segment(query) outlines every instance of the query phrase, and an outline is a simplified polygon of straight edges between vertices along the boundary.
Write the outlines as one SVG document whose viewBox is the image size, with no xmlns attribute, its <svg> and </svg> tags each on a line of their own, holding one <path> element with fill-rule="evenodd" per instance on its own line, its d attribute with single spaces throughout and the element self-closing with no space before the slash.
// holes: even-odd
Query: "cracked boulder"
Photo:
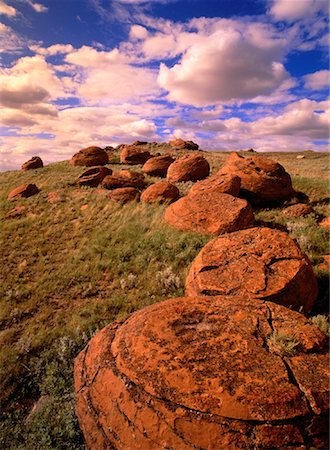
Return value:
<svg viewBox="0 0 330 450">
<path fill-rule="evenodd" d="M 82 186 L 97 187 L 103 180 L 107 175 L 111 175 L 113 171 L 109 168 L 102 166 L 98 166 L 100 167 L 94 167 L 85 171 L 79 176 L 78 180 L 78 184 Z"/>
<path fill-rule="evenodd" d="M 270 302 L 253 300 L 247 303 L 244 297 L 203 297 L 171 299 L 148 307 L 119 322 L 112 323 L 95 335 L 75 361 L 75 388 L 77 395 L 77 417 L 89 450 L 116 449 L 139 449 L 143 450 L 168 449 L 192 450 L 221 449 L 327 448 L 328 427 L 326 419 L 328 387 L 327 338 L 320 330 L 301 314 Z M 294 354 L 281 356 L 271 350 L 269 343 L 271 336 L 288 330 L 297 343 Z"/>
<path fill-rule="evenodd" d="M 189 194 L 175 202 L 166 209 L 164 218 L 166 222 L 183 231 L 193 231 L 205 234 L 214 234 L 219 235 L 225 233 L 242 229 L 250 225 L 253 221 L 253 215 L 252 208 L 246 200 L 237 198 L 231 195 L 217 192 L 218 191 L 206 191 L 199 194 Z"/>
<path fill-rule="evenodd" d="M 73 155 L 69 163 L 74 166 L 84 166 L 88 167 L 93 166 L 102 166 L 108 164 L 109 160 L 107 152 L 99 147 L 95 146 L 91 146 L 81 150 L 77 153 Z"/>
<path fill-rule="evenodd" d="M 185 155 L 174 162 L 168 167 L 167 174 L 167 180 L 173 183 L 179 182 L 196 181 L 206 178 L 209 175 L 210 169 L 209 163 L 203 156 L 199 155 Z"/>
<path fill-rule="evenodd" d="M 269 228 L 251 228 L 217 237 L 209 242 L 201 251 L 192 264 L 186 280 L 186 295 L 190 296 L 203 295 L 210 297 L 216 295 L 238 295 L 248 299 L 253 298 L 269 300 L 293 309 L 308 312 L 312 309 L 317 296 L 317 284 L 311 263 L 299 246 L 287 233 Z"/>
<path fill-rule="evenodd" d="M 295 192 L 292 186 L 291 178 L 282 165 L 266 157 L 257 155 L 242 156 L 233 151 L 227 159 L 225 164 L 217 174 L 228 173 L 238 175 L 241 179 L 241 189 L 240 193 L 252 203 L 259 205 L 266 205 L 269 203 L 281 203 L 293 196 Z"/>
</svg>

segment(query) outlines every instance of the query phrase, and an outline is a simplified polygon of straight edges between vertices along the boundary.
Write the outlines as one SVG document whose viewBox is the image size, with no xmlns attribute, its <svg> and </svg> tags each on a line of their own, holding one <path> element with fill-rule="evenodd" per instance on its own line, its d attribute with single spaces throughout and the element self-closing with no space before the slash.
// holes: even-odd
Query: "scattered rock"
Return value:
<svg viewBox="0 0 330 450">
<path fill-rule="evenodd" d="M 177 200 L 181 196 L 178 188 L 172 184 L 166 181 L 160 181 L 150 186 L 142 193 L 141 197 L 141 201 L 148 203 L 152 203 L 156 202 L 161 203 L 167 202 L 170 203 Z"/>
<path fill-rule="evenodd" d="M 325 218 L 319 223 L 319 225 L 320 227 L 328 231 L 330 231 L 330 216 L 329 216 Z"/>
<path fill-rule="evenodd" d="M 210 168 L 208 161 L 204 157 L 200 155 L 185 155 L 174 162 L 168 167 L 167 174 L 167 180 L 173 183 L 177 182 L 196 181 L 206 178 L 209 174 Z"/>
<path fill-rule="evenodd" d="M 169 145 L 172 147 L 179 149 L 193 150 L 197 150 L 199 149 L 199 145 L 190 140 L 186 141 L 182 139 L 178 138 L 179 139 L 176 139 L 169 141 Z"/>
<path fill-rule="evenodd" d="M 305 157 L 305 155 L 298 155 L 297 154 L 296 159 L 304 159 Z"/>
<path fill-rule="evenodd" d="M 91 146 L 81 150 L 77 153 L 73 155 L 69 163 L 74 166 L 88 166 L 86 167 L 95 166 L 102 166 L 108 164 L 109 160 L 107 152 L 99 147 Z"/>
<path fill-rule="evenodd" d="M 131 315 L 125 320 L 112 323 L 95 335 L 75 361 L 75 388 L 77 395 L 77 417 L 88 448 L 99 449 L 201 449 L 238 449 L 295 448 L 327 434 L 326 405 L 324 400 L 328 394 L 328 363 L 326 351 L 327 337 L 301 314 L 270 302 L 231 297 L 199 298 L 176 298 L 152 305 Z M 300 340 L 296 355 L 284 358 L 270 351 L 267 343 L 273 332 L 279 332 L 284 328 Z"/>
<path fill-rule="evenodd" d="M 298 203 L 298 204 L 293 205 L 286 208 L 282 210 L 282 214 L 287 217 L 299 217 L 307 215 L 314 212 L 314 210 L 312 206 L 307 204 L 302 203 Z"/>
<path fill-rule="evenodd" d="M 216 192 L 207 192 L 203 194 L 183 197 L 168 207 L 165 212 L 165 220 L 173 226 L 184 231 L 193 231 L 205 234 L 215 234 L 217 235 L 246 228 L 253 222 L 253 215 L 252 208 L 246 200 L 237 198 L 227 194 L 220 193 Z"/>
<path fill-rule="evenodd" d="M 186 294 L 190 296 L 203 295 L 207 296 L 220 295 L 239 295 L 244 297 L 248 303 L 250 298 L 256 298 L 262 300 L 268 300 L 307 313 L 312 309 L 317 296 L 317 283 L 310 261 L 297 244 L 287 233 L 269 228 L 250 228 L 215 238 L 204 247 L 193 262 L 186 280 Z"/>
<path fill-rule="evenodd" d="M 142 141 L 136 140 L 138 141 L 135 141 L 130 145 L 135 146 L 144 146 L 148 144 L 148 142 L 146 141 Z"/>
<path fill-rule="evenodd" d="M 80 209 L 81 211 L 85 211 L 85 210 L 89 209 L 89 205 L 87 204 L 85 204 L 81 206 Z"/>
<path fill-rule="evenodd" d="M 23 198 L 27 198 L 36 194 L 40 192 L 39 191 L 38 187 L 34 184 L 22 184 L 11 191 L 8 196 L 8 200 Z"/>
<path fill-rule="evenodd" d="M 85 171 L 79 176 L 78 181 L 79 185 L 83 186 L 96 187 L 100 184 L 107 175 L 111 175 L 113 171 L 109 168 L 101 166 L 98 167 L 94 167 Z"/>
<path fill-rule="evenodd" d="M 151 155 L 149 151 L 144 151 L 139 148 L 139 146 L 135 146 L 131 145 L 133 146 L 126 146 L 122 151 L 121 149 L 120 157 L 120 161 L 122 164 L 135 165 L 143 165 L 147 160 L 151 158 Z"/>
<path fill-rule="evenodd" d="M 41 158 L 37 156 L 34 156 L 29 160 L 24 163 L 23 164 L 21 167 L 22 170 L 29 170 L 41 168 L 43 167 L 43 162 Z"/>
<path fill-rule="evenodd" d="M 109 193 L 107 197 L 111 200 L 113 200 L 121 203 L 124 204 L 131 201 L 138 200 L 140 195 L 138 190 L 136 188 L 132 187 L 124 187 L 122 188 L 118 188 L 113 190 Z"/>
<path fill-rule="evenodd" d="M 270 159 L 260 155 L 242 156 L 235 152 L 231 153 L 222 169 L 218 173 L 224 173 L 235 174 L 241 178 L 241 194 L 245 196 L 251 203 L 255 204 L 280 203 L 293 196 L 295 192 L 292 186 L 291 177 L 280 164 Z"/>
<path fill-rule="evenodd" d="M 5 217 L 7 219 L 12 219 L 21 217 L 26 214 L 25 213 L 26 207 L 24 206 L 20 206 L 18 205 L 8 212 Z"/>
<path fill-rule="evenodd" d="M 163 155 L 165 156 L 158 156 L 150 158 L 143 166 L 142 169 L 143 172 L 150 176 L 161 177 L 166 177 L 167 172 L 168 168 L 174 161 L 172 157 L 168 155 Z"/>
<path fill-rule="evenodd" d="M 140 176 L 131 176 L 133 177 L 124 176 L 123 177 L 121 173 L 114 173 L 116 174 L 106 176 L 103 180 L 102 183 L 102 187 L 108 189 L 112 190 L 113 189 L 130 187 L 134 188 L 141 189 L 145 187 L 145 183 L 144 179 Z"/>
<path fill-rule="evenodd" d="M 321 262 L 317 265 L 318 269 L 325 272 L 329 272 L 330 270 L 330 255 L 323 255 L 322 258 Z"/>
<path fill-rule="evenodd" d="M 221 193 L 225 193 L 229 194 L 233 196 L 237 196 L 240 190 L 241 181 L 239 177 L 235 175 L 227 174 L 220 174 L 209 177 L 204 180 L 197 182 L 189 191 L 189 196 L 202 194 L 207 193 L 216 192 Z"/>
<path fill-rule="evenodd" d="M 59 191 L 53 191 L 48 194 L 47 199 L 48 203 L 55 204 L 53 203 L 58 203 L 62 201 L 62 199 L 58 192 Z"/>
</svg>

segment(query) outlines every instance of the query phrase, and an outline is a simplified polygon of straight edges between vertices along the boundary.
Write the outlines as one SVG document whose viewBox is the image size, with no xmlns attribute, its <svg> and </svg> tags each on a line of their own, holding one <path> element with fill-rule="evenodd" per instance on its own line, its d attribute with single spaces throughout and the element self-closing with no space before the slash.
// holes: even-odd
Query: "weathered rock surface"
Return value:
<svg viewBox="0 0 330 450">
<path fill-rule="evenodd" d="M 110 200 L 113 200 L 124 204 L 131 201 L 138 200 L 139 198 L 139 192 L 136 188 L 132 187 L 124 187 L 122 188 L 118 188 L 111 191 L 107 196 Z"/>
<path fill-rule="evenodd" d="M 209 163 L 203 156 L 199 155 L 186 155 L 173 162 L 168 168 L 167 173 L 167 177 L 168 181 L 172 182 L 176 182 L 197 181 L 205 178 L 209 175 L 210 169 Z"/>
<path fill-rule="evenodd" d="M 252 208 L 246 200 L 237 198 L 230 195 L 211 191 L 196 195 L 189 195 L 182 198 L 171 205 L 166 209 L 164 218 L 166 222 L 179 229 L 185 231 L 195 231 L 204 234 L 215 234 L 217 235 L 246 228 L 253 222 L 253 215 Z"/>
<path fill-rule="evenodd" d="M 292 186 L 291 177 L 280 164 L 264 156 L 254 155 L 244 157 L 235 152 L 231 153 L 222 169 L 217 173 L 221 174 L 224 173 L 235 174 L 241 178 L 241 191 L 251 203 L 258 204 L 263 204 L 281 202 L 293 196 L 295 192 Z"/>
<path fill-rule="evenodd" d="M 243 296 L 248 303 L 250 298 L 255 298 L 269 300 L 288 307 L 306 312 L 310 311 L 317 297 L 317 282 L 310 262 L 298 245 L 287 233 L 269 228 L 251 228 L 215 238 L 204 247 L 193 262 L 186 280 L 186 294 L 190 296 L 203 295 L 207 296 L 220 295 L 236 295 Z"/>
<path fill-rule="evenodd" d="M 41 158 L 37 156 L 34 156 L 29 160 L 24 163 L 23 164 L 21 167 L 22 170 L 29 170 L 41 168 L 43 167 L 43 162 Z"/>
<path fill-rule="evenodd" d="M 102 166 L 99 167 L 94 167 L 85 171 L 80 175 L 78 179 L 78 183 L 82 186 L 97 187 L 103 180 L 107 175 L 111 175 L 113 171 L 109 168 Z"/>
<path fill-rule="evenodd" d="M 180 149 L 194 150 L 198 150 L 199 146 L 199 145 L 190 140 L 186 141 L 182 139 L 178 138 L 179 139 L 176 139 L 169 141 L 169 145 L 172 147 Z"/>
<path fill-rule="evenodd" d="M 95 166 L 102 166 L 108 164 L 109 159 L 107 152 L 99 147 L 95 146 L 91 146 L 81 150 L 77 153 L 73 155 L 69 163 L 74 166 L 88 166 L 86 167 Z"/>
<path fill-rule="evenodd" d="M 312 206 L 307 204 L 301 203 L 293 205 L 292 205 L 282 210 L 282 214 L 287 217 L 299 217 L 307 215 L 313 212 L 314 212 L 314 210 Z"/>
<path fill-rule="evenodd" d="M 150 186 L 142 193 L 141 197 L 141 201 L 148 203 L 152 203 L 156 202 L 158 203 L 171 202 L 175 201 L 180 197 L 180 193 L 178 188 L 172 184 L 166 181 L 160 181 Z"/>
<path fill-rule="evenodd" d="M 322 220 L 319 224 L 320 227 L 328 231 L 330 231 L 330 216 L 323 218 Z"/>
<path fill-rule="evenodd" d="M 172 157 L 168 155 L 163 155 L 165 156 L 158 156 L 150 158 L 143 166 L 142 169 L 143 172 L 150 176 L 162 177 L 166 177 L 168 168 L 174 161 Z"/>
<path fill-rule="evenodd" d="M 327 448 L 326 397 L 328 393 L 328 366 L 326 354 L 327 337 L 302 315 L 276 304 L 252 299 L 248 303 L 244 298 L 224 297 L 178 298 L 155 304 L 133 314 L 127 319 L 109 325 L 98 333 L 78 356 L 75 362 L 75 389 L 77 393 L 77 416 L 88 448 L 93 450 L 106 449 L 132 449 L 150 450 L 161 449 L 204 450 L 310 448 L 311 443 L 318 448 Z M 270 337 L 287 329 L 299 343 L 296 354 L 284 357 L 272 352 L 268 345 Z"/>
<path fill-rule="evenodd" d="M 27 198 L 36 194 L 40 192 L 39 191 L 38 187 L 34 184 L 22 184 L 11 191 L 8 196 L 8 200 L 23 198 Z"/>
<path fill-rule="evenodd" d="M 237 196 L 240 190 L 241 181 L 239 177 L 235 175 L 227 174 L 220 174 L 209 177 L 204 180 L 200 181 L 193 185 L 189 191 L 189 196 L 202 194 L 212 192 L 225 193 Z"/>
<path fill-rule="evenodd" d="M 114 173 L 113 175 L 109 175 L 104 178 L 102 182 L 102 187 L 108 189 L 112 190 L 113 189 L 131 187 L 140 189 L 144 188 L 145 184 L 145 183 L 144 179 L 140 176 L 134 176 L 130 177 L 128 176 L 124 176 L 123 177 L 121 173 Z"/>
<path fill-rule="evenodd" d="M 122 164 L 135 165 L 143 165 L 147 160 L 151 158 L 151 155 L 149 151 L 145 151 L 139 148 L 143 146 L 137 145 L 126 145 L 120 154 L 120 161 Z"/>
</svg>

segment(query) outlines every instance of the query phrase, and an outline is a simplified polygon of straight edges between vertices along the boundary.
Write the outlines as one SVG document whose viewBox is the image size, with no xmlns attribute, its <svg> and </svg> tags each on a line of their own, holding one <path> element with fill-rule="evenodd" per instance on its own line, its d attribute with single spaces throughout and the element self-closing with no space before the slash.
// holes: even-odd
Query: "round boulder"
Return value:
<svg viewBox="0 0 330 450">
<path fill-rule="evenodd" d="M 311 263 L 296 242 L 287 233 L 269 228 L 250 228 L 215 238 L 204 247 L 193 262 L 186 280 L 186 292 L 187 296 L 203 295 L 207 296 L 220 295 L 239 295 L 244 297 L 248 303 L 250 298 L 255 298 L 272 301 L 290 308 L 307 312 L 311 310 L 317 296 L 317 284 Z"/>
<path fill-rule="evenodd" d="M 78 179 L 78 183 L 82 186 L 97 187 L 103 180 L 107 175 L 111 175 L 113 171 L 109 168 L 102 166 L 99 167 L 96 167 L 89 169 L 81 174 Z"/>
<path fill-rule="evenodd" d="M 13 200 L 21 198 L 27 198 L 34 195 L 39 193 L 39 191 L 38 187 L 34 184 L 22 184 L 11 191 L 8 196 L 8 200 Z"/>
<path fill-rule="evenodd" d="M 168 168 L 174 161 L 174 160 L 171 156 L 167 155 L 162 155 L 164 156 L 158 156 L 150 158 L 143 166 L 142 169 L 143 172 L 150 176 L 161 177 L 166 177 L 167 172 Z"/>
<path fill-rule="evenodd" d="M 197 150 L 199 149 L 199 145 L 190 140 L 186 141 L 182 139 L 178 138 L 179 139 L 176 139 L 169 141 L 169 145 L 172 147 L 179 149 L 193 150 Z"/>
<path fill-rule="evenodd" d="M 237 196 L 240 190 L 241 181 L 239 177 L 235 175 L 227 174 L 219 174 L 207 178 L 194 184 L 189 191 L 189 196 L 196 195 L 204 194 L 210 192 L 226 193 L 235 196 Z"/>
<path fill-rule="evenodd" d="M 73 155 L 69 163 L 74 166 L 87 166 L 85 167 L 104 165 L 108 164 L 109 160 L 107 152 L 99 147 L 95 146 L 91 146 L 81 150 L 77 153 Z"/>
<path fill-rule="evenodd" d="M 178 188 L 172 184 L 166 181 L 161 181 L 151 185 L 142 193 L 141 197 L 141 201 L 147 203 L 162 203 L 166 202 L 170 203 L 177 200 L 181 196 Z"/>
<path fill-rule="evenodd" d="M 21 167 L 21 169 L 25 171 L 28 170 L 36 169 L 44 167 L 43 166 L 43 162 L 41 158 L 37 156 L 34 156 L 29 160 L 24 163 Z"/>
<path fill-rule="evenodd" d="M 200 298 L 178 298 L 152 305 L 131 315 L 125 320 L 111 324 L 96 334 L 75 361 L 75 388 L 77 395 L 77 415 L 88 449 L 181 449 L 185 450 L 234 449 L 307 448 L 327 448 L 328 426 L 326 418 L 329 384 L 328 380 L 327 337 L 303 315 L 273 303 L 232 297 L 213 297 L 209 299 Z M 294 342 L 294 351 L 288 352 L 285 346 L 273 345 L 279 335 Z"/>
<path fill-rule="evenodd" d="M 110 200 L 113 200 L 121 203 L 124 204 L 131 201 L 138 200 L 139 198 L 139 193 L 137 189 L 132 187 L 126 187 L 122 188 L 118 188 L 111 191 L 107 196 Z"/>
<path fill-rule="evenodd" d="M 151 158 L 151 155 L 149 151 L 145 151 L 141 150 L 140 145 L 137 146 L 133 145 L 126 145 L 120 154 L 120 161 L 122 164 L 135 165 L 143 165 L 147 160 Z"/>
<path fill-rule="evenodd" d="M 220 193 L 216 192 L 208 192 L 198 195 L 189 195 L 180 199 L 168 207 L 165 212 L 165 221 L 177 228 L 183 231 L 193 231 L 205 234 L 215 234 L 217 235 L 246 228 L 253 222 L 253 215 L 252 208 L 246 200 L 237 198 L 227 194 Z"/>
<path fill-rule="evenodd" d="M 167 174 L 167 180 L 174 183 L 178 182 L 197 181 L 205 178 L 209 175 L 210 169 L 209 163 L 203 156 L 199 155 L 185 155 L 174 162 L 168 167 Z"/>
<path fill-rule="evenodd" d="M 293 196 L 295 192 L 292 186 L 291 177 L 280 164 L 266 157 L 257 155 L 242 156 L 234 151 L 227 159 L 226 163 L 218 173 L 224 173 L 235 174 L 241 178 L 241 194 L 245 196 L 252 204 L 280 203 Z"/>
</svg>

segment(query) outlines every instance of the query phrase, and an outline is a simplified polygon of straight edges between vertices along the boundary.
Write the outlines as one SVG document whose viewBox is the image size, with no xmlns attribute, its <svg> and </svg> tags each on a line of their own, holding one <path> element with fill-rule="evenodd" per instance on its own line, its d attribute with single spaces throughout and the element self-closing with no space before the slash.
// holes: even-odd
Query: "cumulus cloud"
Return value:
<svg viewBox="0 0 330 450">
<path fill-rule="evenodd" d="M 14 53 L 12 54 L 20 53 L 22 49 L 27 45 L 23 38 L 18 35 L 12 28 L 0 22 L 0 53 Z"/>
<path fill-rule="evenodd" d="M 62 55 L 70 53 L 74 51 L 74 47 L 70 44 L 55 44 L 46 48 L 40 47 L 39 45 L 33 44 L 29 46 L 30 50 L 38 54 L 46 56 Z"/>
<path fill-rule="evenodd" d="M 304 78 L 305 83 L 305 87 L 312 89 L 318 90 L 329 86 L 330 78 L 330 71 L 328 70 L 322 70 L 311 74 L 306 75 Z"/>
<path fill-rule="evenodd" d="M 328 10 L 328 0 L 300 0 L 296 1 L 292 0 L 274 0 L 271 5 L 270 12 L 271 15 L 275 20 L 282 21 L 292 22 L 298 19 L 314 16 L 316 14 L 321 11 L 326 13 Z"/>
<path fill-rule="evenodd" d="M 16 16 L 17 12 L 17 10 L 13 7 L 5 3 L 5 2 L 0 0 L 0 15 L 5 15 L 9 17 L 13 17 Z"/>
</svg>

